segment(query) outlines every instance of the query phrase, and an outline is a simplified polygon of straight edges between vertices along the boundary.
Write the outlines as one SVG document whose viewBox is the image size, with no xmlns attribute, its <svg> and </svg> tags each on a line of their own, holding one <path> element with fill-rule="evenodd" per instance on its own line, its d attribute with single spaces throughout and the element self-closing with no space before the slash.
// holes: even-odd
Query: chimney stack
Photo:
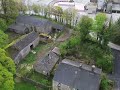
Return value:
<svg viewBox="0 0 120 90">
<path fill-rule="evenodd" d="M 95 65 L 92 65 L 92 71 L 93 73 L 95 69 Z"/>
<path fill-rule="evenodd" d="M 79 67 L 81 70 L 82 66 L 82 63 L 80 63 Z"/>
</svg>

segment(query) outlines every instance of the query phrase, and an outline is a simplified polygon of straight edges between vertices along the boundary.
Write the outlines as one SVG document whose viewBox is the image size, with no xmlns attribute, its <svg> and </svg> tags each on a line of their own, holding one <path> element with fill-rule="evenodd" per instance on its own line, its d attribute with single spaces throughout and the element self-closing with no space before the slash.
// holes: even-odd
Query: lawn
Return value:
<svg viewBox="0 0 120 90">
<path fill-rule="evenodd" d="M 20 83 L 15 83 L 15 89 L 13 90 L 37 90 L 35 86 L 29 83 L 25 82 L 18 82 Z"/>
</svg>

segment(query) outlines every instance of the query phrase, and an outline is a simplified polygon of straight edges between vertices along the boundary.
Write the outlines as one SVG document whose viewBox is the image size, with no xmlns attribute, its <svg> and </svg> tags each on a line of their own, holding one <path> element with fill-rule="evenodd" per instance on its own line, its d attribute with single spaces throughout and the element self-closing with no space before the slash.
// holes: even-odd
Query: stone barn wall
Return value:
<svg viewBox="0 0 120 90">
<path fill-rule="evenodd" d="M 114 74 L 116 74 L 120 75 L 120 51 L 115 49 L 112 49 L 113 54 L 114 58 L 113 63 L 114 61 Z"/>
<path fill-rule="evenodd" d="M 75 89 L 71 88 L 68 86 L 61 83 L 60 84 L 60 90 L 73 90 Z M 53 87 L 52 85 L 53 89 L 54 90 L 59 90 L 58 87 L 59 83 L 58 82 L 53 80 L 53 85 L 52 83 Z"/>
</svg>

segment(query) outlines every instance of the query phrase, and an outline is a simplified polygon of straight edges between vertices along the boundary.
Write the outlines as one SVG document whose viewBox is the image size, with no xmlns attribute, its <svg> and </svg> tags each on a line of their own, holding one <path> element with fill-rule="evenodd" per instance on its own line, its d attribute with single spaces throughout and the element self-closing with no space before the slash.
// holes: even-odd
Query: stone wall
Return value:
<svg viewBox="0 0 120 90">
<path fill-rule="evenodd" d="M 114 59 L 113 58 L 114 66 L 114 71 L 113 71 L 115 75 L 120 75 L 120 46 L 110 42 L 110 43 L 107 45 L 111 48 Z"/>
<path fill-rule="evenodd" d="M 73 90 L 73 88 L 71 88 L 68 86 L 61 83 L 60 84 L 60 88 L 59 86 L 60 90 Z M 54 90 L 59 90 L 58 87 L 59 83 L 58 82 L 53 80 L 53 81 L 52 85 L 53 83 L 52 88 Z"/>
</svg>

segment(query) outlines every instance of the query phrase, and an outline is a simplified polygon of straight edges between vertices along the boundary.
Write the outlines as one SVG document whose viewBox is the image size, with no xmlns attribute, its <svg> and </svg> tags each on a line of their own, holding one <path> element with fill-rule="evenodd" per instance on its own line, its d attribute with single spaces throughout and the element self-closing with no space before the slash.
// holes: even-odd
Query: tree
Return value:
<svg viewBox="0 0 120 90">
<path fill-rule="evenodd" d="M 5 31 L 7 29 L 7 25 L 4 19 L 0 18 L 0 30 Z"/>
<path fill-rule="evenodd" d="M 27 7 L 24 3 L 20 2 L 18 2 L 18 8 L 19 12 L 23 13 L 21 14 L 26 14 L 27 8 Z"/>
<path fill-rule="evenodd" d="M 14 88 L 14 83 L 13 76 L 15 73 L 15 65 L 12 59 L 7 56 L 5 50 L 1 49 L 0 50 L 0 90 L 13 90 Z"/>
<path fill-rule="evenodd" d="M 10 57 L 7 57 L 6 52 L 2 49 L 0 49 L 0 62 L 7 70 L 13 74 L 15 74 L 15 65 L 13 61 Z"/>
<path fill-rule="evenodd" d="M 14 88 L 14 84 L 13 75 L 15 74 L 16 70 L 15 69 L 15 65 L 12 59 L 6 55 L 6 54 L 5 50 L 1 49 L 2 48 L 4 48 L 5 47 L 7 43 L 6 44 L 8 37 L 4 32 L 0 30 L 0 85 L 0 90 L 13 90 Z"/>
<path fill-rule="evenodd" d="M 102 13 L 98 13 L 100 14 L 97 14 L 95 18 L 95 22 L 93 24 L 93 29 L 92 27 L 93 33 L 94 31 L 97 35 L 97 39 L 100 45 L 101 44 L 104 42 L 105 28 L 106 30 L 105 25 L 105 23 L 107 19 L 106 14 Z"/>
<path fill-rule="evenodd" d="M 36 14 L 39 13 L 39 5 L 37 5 L 33 4 L 32 7 L 32 8 L 35 14 L 36 12 Z"/>
<path fill-rule="evenodd" d="M 69 54 L 76 55 L 74 54 L 78 51 L 78 47 L 80 44 L 80 40 L 78 36 L 72 36 L 69 40 L 65 42 L 60 45 L 60 50 L 63 57 L 67 54 Z"/>
<path fill-rule="evenodd" d="M 48 8 L 45 4 L 43 7 L 42 5 L 43 13 L 44 17 L 47 18 L 48 10 Z"/>
<path fill-rule="evenodd" d="M 8 21 L 9 23 L 9 19 L 12 19 L 10 18 L 15 19 L 19 12 L 18 11 L 18 5 L 16 1 L 14 0 L 0 0 L 1 2 L 1 8 L 3 12 L 1 12 L 1 17 L 5 19 L 7 23 Z"/>
<path fill-rule="evenodd" d="M 1 63 L 0 65 L 0 90 L 13 90 L 14 89 L 14 85 L 13 74 L 10 72 L 5 68 L 4 69 L 4 65 L 3 67 Z"/>
<path fill-rule="evenodd" d="M 4 32 L 0 30 L 0 48 L 4 48 L 5 47 L 7 43 L 8 37 Z"/>
<path fill-rule="evenodd" d="M 77 26 L 76 29 L 79 31 L 80 35 L 81 42 L 83 42 L 87 40 L 89 36 L 89 33 L 92 27 L 93 21 L 92 19 L 87 16 L 83 16 Z"/>
<path fill-rule="evenodd" d="M 77 11 L 73 8 L 69 8 L 65 10 L 64 9 L 63 16 L 63 17 L 66 23 L 67 24 L 71 26 L 71 23 L 74 22 L 74 19 L 76 15 Z"/>
<path fill-rule="evenodd" d="M 63 11 L 61 7 L 60 6 L 57 6 L 53 7 L 53 11 L 52 9 L 53 13 L 54 17 L 55 15 L 55 20 L 58 21 L 56 20 L 61 21 L 60 19 L 63 13 Z"/>
</svg>

